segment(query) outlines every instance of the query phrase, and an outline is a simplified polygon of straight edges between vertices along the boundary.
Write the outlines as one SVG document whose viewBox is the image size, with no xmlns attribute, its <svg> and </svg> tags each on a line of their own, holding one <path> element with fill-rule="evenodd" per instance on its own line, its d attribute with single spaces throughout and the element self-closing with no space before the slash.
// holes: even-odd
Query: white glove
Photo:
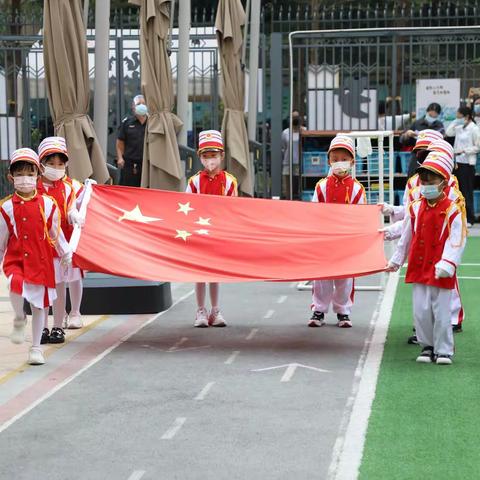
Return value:
<svg viewBox="0 0 480 480">
<path fill-rule="evenodd" d="M 451 278 L 452 276 L 450 273 L 445 270 L 441 268 L 436 266 L 435 269 L 435 279 L 446 278 Z"/>
<path fill-rule="evenodd" d="M 64 254 L 61 258 L 61 262 L 62 266 L 67 267 L 71 265 L 72 263 L 73 252 L 70 250 Z"/>
<path fill-rule="evenodd" d="M 387 203 L 381 203 L 377 204 L 382 206 L 382 214 L 387 215 L 393 215 L 394 213 L 394 207 L 391 205 Z"/>
<path fill-rule="evenodd" d="M 85 218 L 76 210 L 72 210 L 69 214 L 69 219 L 71 224 L 76 225 L 80 226 L 78 227 L 83 227 L 85 223 Z"/>
<path fill-rule="evenodd" d="M 395 272 L 399 270 L 400 267 L 401 266 L 393 262 L 389 261 L 386 270 L 388 272 Z"/>
<path fill-rule="evenodd" d="M 387 241 L 391 241 L 393 238 L 393 236 L 389 230 L 389 228 L 388 227 L 384 227 L 386 228 L 378 229 L 378 232 L 380 232 L 384 234 L 384 240 Z"/>
<path fill-rule="evenodd" d="M 87 178 L 84 183 L 85 187 L 86 186 L 90 184 L 91 185 L 96 185 L 98 182 L 97 181 L 93 179 Z"/>
</svg>

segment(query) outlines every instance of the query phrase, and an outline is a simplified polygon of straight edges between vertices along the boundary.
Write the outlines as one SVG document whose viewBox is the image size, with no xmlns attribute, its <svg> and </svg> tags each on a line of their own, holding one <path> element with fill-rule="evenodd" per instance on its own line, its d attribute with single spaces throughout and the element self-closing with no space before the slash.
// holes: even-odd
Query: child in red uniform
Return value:
<svg viewBox="0 0 480 480">
<path fill-rule="evenodd" d="M 70 241 L 74 223 L 81 226 L 82 222 L 76 207 L 76 195 L 72 184 L 65 180 L 68 155 L 65 140 L 61 137 L 47 137 L 39 144 L 39 159 L 43 167 L 43 173 L 41 178 L 38 182 L 38 188 L 39 192 L 54 198 L 61 212 L 61 224 L 66 240 Z M 48 314 L 46 317 L 46 321 L 42 336 L 42 343 L 62 343 L 66 340 L 63 328 L 65 314 L 66 292 L 66 283 L 83 280 L 81 270 L 72 266 L 66 268 L 61 265 L 60 258 L 54 254 L 55 274 L 57 297 L 53 304 L 54 325 L 50 333 L 48 326 Z M 79 305 L 74 304 L 75 296 L 72 300 L 72 312 L 78 315 Z"/>
<path fill-rule="evenodd" d="M 237 196 L 237 181 L 232 175 L 220 168 L 224 158 L 224 151 L 223 140 L 220 132 L 214 130 L 200 131 L 198 151 L 204 170 L 191 177 L 189 180 L 186 192 L 215 195 L 233 196 Z M 196 289 L 197 309 L 196 318 L 194 324 L 195 327 L 206 327 L 210 326 L 219 327 L 224 327 L 226 324 L 218 305 L 219 297 L 219 283 L 209 283 L 211 306 L 211 311 L 209 315 L 205 307 L 206 287 L 206 283 L 196 283 Z"/>
<path fill-rule="evenodd" d="M 347 136 L 337 135 L 331 142 L 328 152 L 328 159 L 331 170 L 331 174 L 317 183 L 312 200 L 314 202 L 357 204 L 365 204 L 365 191 L 363 186 L 349 174 L 354 162 L 355 152 L 354 140 Z M 313 285 L 313 296 L 312 307 L 313 313 L 308 324 L 311 327 L 320 327 L 325 325 L 325 315 L 328 311 L 330 304 L 337 315 L 337 326 L 341 328 L 348 328 L 353 326 L 349 317 L 353 303 L 354 286 L 352 277 L 347 279 L 323 280 L 314 280 Z"/>
<path fill-rule="evenodd" d="M 14 343 L 22 343 L 24 339 L 24 331 L 26 320 L 23 306 L 25 298 L 30 304 L 32 312 L 32 346 L 29 352 L 28 362 L 33 365 L 45 364 L 40 344 L 45 318 L 45 308 L 52 304 L 56 297 L 53 258 L 54 247 L 64 265 L 71 264 L 72 252 L 61 231 L 60 213 L 54 200 L 37 192 L 37 179 L 41 168 L 37 154 L 31 149 L 25 148 L 14 151 L 11 157 L 9 179 L 14 185 L 15 193 L 4 200 L 0 208 L 0 254 L 3 259 L 3 270 L 9 281 L 10 298 L 15 315 L 14 326 L 11 338 Z"/>
<path fill-rule="evenodd" d="M 417 339 L 423 350 L 417 358 L 418 363 L 451 364 L 454 351 L 453 333 L 451 326 L 451 309 L 452 293 L 456 283 L 456 269 L 460 262 L 465 245 L 466 231 L 466 221 L 460 205 L 446 195 L 445 191 L 453 166 L 453 159 L 447 155 L 434 152 L 429 154 L 418 170 L 421 186 L 421 198 L 409 205 L 407 215 L 404 222 L 402 235 L 396 250 L 389 263 L 389 271 L 397 271 L 408 256 L 408 265 L 405 283 L 413 283 L 413 307 Z"/>
</svg>

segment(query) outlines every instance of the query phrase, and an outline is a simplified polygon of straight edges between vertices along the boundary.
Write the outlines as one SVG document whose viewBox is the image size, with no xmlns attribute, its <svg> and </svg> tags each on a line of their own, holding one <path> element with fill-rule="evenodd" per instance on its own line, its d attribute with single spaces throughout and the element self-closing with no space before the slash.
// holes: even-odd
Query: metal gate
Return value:
<svg viewBox="0 0 480 480">
<path fill-rule="evenodd" d="M 291 106 L 304 109 L 308 117 L 308 128 L 318 130 L 377 129 L 382 127 L 379 117 L 379 106 L 388 103 L 388 115 L 392 116 L 392 129 L 402 128 L 402 121 L 396 116 L 415 112 L 416 98 L 416 79 L 438 79 L 461 78 L 461 100 L 466 99 L 469 89 L 480 84 L 479 41 L 480 27 L 441 27 L 419 29 L 413 28 L 364 29 L 353 30 L 293 32 L 289 34 L 289 54 L 291 97 Z"/>
<path fill-rule="evenodd" d="M 9 186 L 5 179 L 8 158 L 13 150 L 22 146 L 27 146 L 36 149 L 41 139 L 54 133 L 53 125 L 48 104 L 43 57 L 42 35 L 18 36 L 0 35 L 0 197 L 9 192 Z M 217 128 L 222 114 L 218 99 L 219 78 L 218 53 L 213 29 L 202 28 L 200 34 L 193 28 L 191 34 L 189 80 L 189 97 L 191 114 L 189 120 L 189 146 L 195 148 L 199 130 Z M 140 92 L 140 63 L 138 30 L 124 29 L 111 29 L 110 41 L 109 82 L 108 161 L 113 164 L 115 156 L 115 141 L 118 128 L 123 118 L 130 113 L 132 97 Z M 90 67 L 89 73 L 91 89 L 91 108 L 90 114 L 93 119 L 93 83 L 95 75 L 94 56 L 94 31 L 88 29 L 87 34 L 89 63 Z M 172 72 L 175 84 L 176 72 L 177 38 L 174 31 L 171 52 Z"/>
</svg>

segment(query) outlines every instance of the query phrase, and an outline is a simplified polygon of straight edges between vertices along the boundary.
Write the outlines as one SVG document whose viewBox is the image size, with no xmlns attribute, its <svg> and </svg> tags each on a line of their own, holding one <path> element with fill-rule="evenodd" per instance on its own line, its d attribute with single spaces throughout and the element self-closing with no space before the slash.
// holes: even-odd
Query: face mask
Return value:
<svg viewBox="0 0 480 480">
<path fill-rule="evenodd" d="M 349 172 L 351 168 L 351 163 L 348 161 L 340 161 L 338 162 L 333 162 L 331 165 L 332 170 L 334 174 L 339 175 L 343 175 Z"/>
<path fill-rule="evenodd" d="M 292 125 L 295 126 L 299 126 L 300 124 L 300 118 L 296 117 L 292 119 Z"/>
<path fill-rule="evenodd" d="M 474 110 L 475 114 L 479 115 L 480 113 L 480 104 L 475 104 L 474 106 Z"/>
<path fill-rule="evenodd" d="M 459 125 L 463 125 L 465 122 L 465 118 L 463 117 L 459 118 L 456 118 L 454 122 L 455 124 Z"/>
<path fill-rule="evenodd" d="M 432 124 L 436 119 L 437 121 L 437 118 L 435 118 L 428 114 L 426 114 L 425 117 L 425 119 L 428 124 Z"/>
<path fill-rule="evenodd" d="M 205 168 L 210 172 L 214 171 L 215 170 L 219 167 L 221 162 L 219 159 L 215 158 L 211 158 L 211 159 L 206 160 L 205 164 Z"/>
<path fill-rule="evenodd" d="M 13 178 L 15 191 L 16 190 L 20 192 L 27 194 L 32 192 L 35 190 L 37 182 L 37 176 L 18 176 Z"/>
<path fill-rule="evenodd" d="M 146 116 L 148 112 L 148 109 L 146 105 L 144 104 L 139 104 L 135 106 L 135 113 L 140 116 Z"/>
<path fill-rule="evenodd" d="M 57 181 L 61 179 L 65 176 L 65 167 L 61 168 L 62 169 L 57 169 L 47 165 L 44 166 L 44 171 L 43 176 L 49 180 L 52 181 Z"/>
<path fill-rule="evenodd" d="M 441 186 L 443 182 L 441 184 L 437 185 L 421 185 L 420 189 L 421 195 L 425 197 L 428 200 L 433 200 L 437 198 L 441 193 Z"/>
</svg>

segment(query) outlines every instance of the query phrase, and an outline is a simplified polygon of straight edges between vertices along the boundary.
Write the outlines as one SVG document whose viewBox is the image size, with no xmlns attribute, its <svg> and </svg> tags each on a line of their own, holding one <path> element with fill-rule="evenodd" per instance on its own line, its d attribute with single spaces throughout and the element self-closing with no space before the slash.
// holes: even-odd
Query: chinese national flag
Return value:
<svg viewBox="0 0 480 480">
<path fill-rule="evenodd" d="M 141 279 L 180 282 L 223 282 L 326 279 L 366 275 L 383 270 L 386 264 L 383 247 L 383 234 L 378 232 L 380 217 L 380 207 L 375 205 L 340 205 L 191 194 L 126 187 L 94 185 L 87 208 L 86 219 L 74 256 L 74 263 L 85 270 Z"/>
</svg>

